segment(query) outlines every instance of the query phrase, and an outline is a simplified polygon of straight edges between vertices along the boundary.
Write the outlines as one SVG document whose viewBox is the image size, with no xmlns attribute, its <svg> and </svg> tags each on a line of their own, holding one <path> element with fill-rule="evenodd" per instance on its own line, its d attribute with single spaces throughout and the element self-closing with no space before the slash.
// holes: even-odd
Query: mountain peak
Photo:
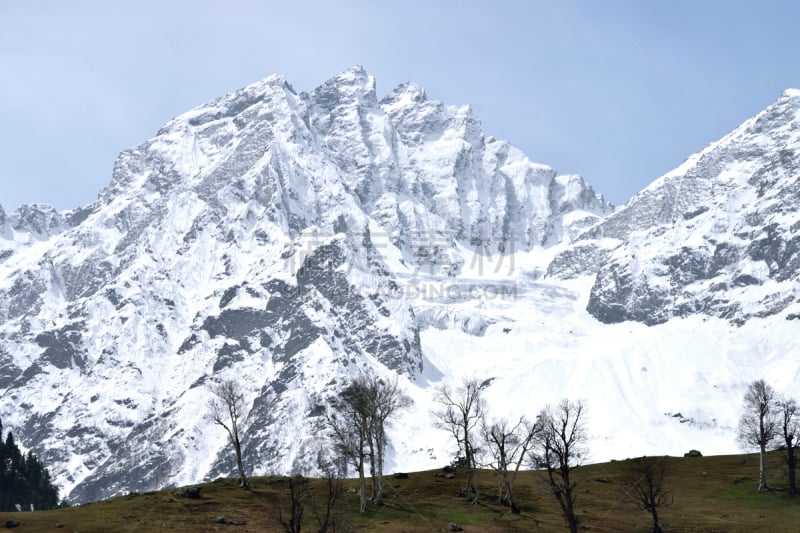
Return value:
<svg viewBox="0 0 800 533">
<path fill-rule="evenodd" d="M 800 98 L 800 89 L 790 88 L 785 89 L 780 97 L 787 98 Z"/>
<path fill-rule="evenodd" d="M 240 90 L 245 91 L 253 88 L 269 86 L 283 86 L 288 84 L 287 78 L 282 74 L 271 74 L 265 78 L 249 85 Z"/>
<path fill-rule="evenodd" d="M 357 64 L 347 69 L 346 69 L 334 77 L 338 77 L 349 76 L 362 78 L 369 77 L 368 73 L 364 66 L 360 64 Z"/>
<path fill-rule="evenodd" d="M 354 87 L 362 90 L 366 92 L 375 92 L 376 88 L 376 82 L 374 76 L 370 75 L 362 65 L 356 65 L 347 69 L 333 77 L 324 83 L 323 86 L 334 85 L 348 87 Z"/>
<path fill-rule="evenodd" d="M 377 95 L 375 78 L 367 73 L 363 66 L 357 65 L 344 71 L 329 79 L 310 93 L 311 99 L 317 106 L 330 111 L 335 107 L 343 104 L 348 105 L 360 105 L 362 102 L 369 106 L 377 106 Z"/>
<path fill-rule="evenodd" d="M 399 85 L 382 99 L 381 105 L 418 104 L 427 100 L 427 95 L 425 89 L 421 86 L 412 82 L 406 82 Z"/>
</svg>

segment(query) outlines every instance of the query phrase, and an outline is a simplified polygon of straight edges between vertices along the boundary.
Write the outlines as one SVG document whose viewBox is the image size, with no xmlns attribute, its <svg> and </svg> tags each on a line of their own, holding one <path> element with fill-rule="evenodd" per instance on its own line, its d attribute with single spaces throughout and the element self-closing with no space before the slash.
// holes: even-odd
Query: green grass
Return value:
<svg viewBox="0 0 800 533">
<path fill-rule="evenodd" d="M 202 499 L 194 500 L 176 497 L 171 490 L 125 496 L 61 510 L 29 513 L 0 513 L 0 524 L 9 519 L 21 521 L 20 532 L 55 531 L 58 523 L 67 531 L 91 532 L 204 531 L 260 532 L 281 531 L 275 519 L 280 505 L 286 501 L 289 486 L 284 478 L 253 478 L 251 491 L 239 490 L 235 480 L 222 480 L 202 485 Z M 540 472 L 520 472 L 514 496 L 523 511 L 518 515 L 511 515 L 508 509 L 494 504 L 495 478 L 491 472 L 480 472 L 483 501 L 478 505 L 471 505 L 469 499 L 458 494 L 464 482 L 460 473 L 454 480 L 436 476 L 436 472 L 417 472 L 404 479 L 387 478 L 386 505 L 380 508 L 370 507 L 364 515 L 357 513 L 358 494 L 346 491 L 341 498 L 341 519 L 349 531 L 422 532 L 445 531 L 449 522 L 459 523 L 468 532 L 495 532 L 566 531 L 565 524 Z M 757 494 L 758 462 L 757 454 L 695 458 L 667 458 L 670 474 L 668 479 L 674 498 L 674 505 L 660 512 L 664 529 L 669 532 L 787 532 L 800 530 L 800 496 L 792 497 L 783 490 Z M 577 508 L 584 531 L 647 533 L 650 517 L 622 494 L 626 461 L 583 466 L 575 472 L 575 478 L 579 480 Z M 312 507 L 318 504 L 323 482 L 311 479 L 307 498 L 304 531 L 316 531 Z M 777 488 L 784 488 L 785 468 L 781 455 L 776 451 L 769 456 L 768 481 Z M 217 524 L 214 519 L 222 516 L 241 525 Z M 347 480 L 344 486 L 355 488 L 358 482 Z"/>
</svg>

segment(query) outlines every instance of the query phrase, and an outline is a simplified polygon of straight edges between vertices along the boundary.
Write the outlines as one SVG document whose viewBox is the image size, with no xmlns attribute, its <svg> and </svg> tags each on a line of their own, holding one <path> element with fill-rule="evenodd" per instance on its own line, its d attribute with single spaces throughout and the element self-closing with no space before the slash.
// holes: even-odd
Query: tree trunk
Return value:
<svg viewBox="0 0 800 533">
<path fill-rule="evenodd" d="M 370 473 L 371 479 L 371 494 L 369 499 L 374 502 L 376 501 L 377 493 L 376 464 L 376 456 L 374 440 L 374 432 L 370 431 L 367 438 L 369 446 Z"/>
<path fill-rule="evenodd" d="M 499 446 L 498 468 L 501 480 L 499 491 L 499 503 L 502 505 L 508 503 L 510 494 L 504 493 L 504 488 L 508 486 L 508 480 L 507 461 L 504 448 L 504 441 L 502 441 Z"/>
<path fill-rule="evenodd" d="M 480 495 L 478 483 L 478 471 L 477 467 L 472 469 L 473 474 L 472 475 L 472 481 L 474 492 L 474 498 L 471 503 L 474 505 L 479 505 L 479 499 Z"/>
<path fill-rule="evenodd" d="M 764 491 L 769 490 L 766 479 L 766 451 L 765 446 L 763 443 L 760 447 L 759 467 L 760 469 L 759 476 L 759 480 L 758 491 Z"/>
<path fill-rule="evenodd" d="M 249 483 L 246 477 L 244 469 L 242 460 L 241 447 L 238 435 L 234 435 L 234 444 L 237 467 L 239 474 L 239 484 L 240 488 L 249 488 Z"/>
<path fill-rule="evenodd" d="M 578 526 L 577 519 L 574 516 L 570 517 L 569 522 L 570 533 L 578 533 Z"/>
<path fill-rule="evenodd" d="M 366 486 L 364 468 L 364 461 L 362 456 L 358 469 L 359 475 L 359 479 L 360 489 L 359 487 L 360 505 L 359 512 L 363 514 L 366 510 L 366 504 L 367 500 L 366 495 Z"/>
<path fill-rule="evenodd" d="M 384 441 L 383 431 L 380 428 L 376 437 L 377 453 L 377 493 L 375 496 L 375 502 L 378 506 L 383 504 L 384 477 L 383 479 Z"/>
<path fill-rule="evenodd" d="M 466 470 L 466 486 L 467 492 L 473 491 L 475 495 L 471 503 L 474 504 L 479 504 L 479 490 L 477 477 L 478 473 L 474 452 L 468 437 L 466 424 L 464 428 L 465 434 L 465 448 Z"/>
<path fill-rule="evenodd" d="M 508 477 L 508 475 L 506 472 L 506 492 L 505 497 L 510 508 L 512 514 L 519 514 L 520 510 L 515 504 L 513 499 L 512 490 L 512 486 L 511 481 Z"/>
<path fill-rule="evenodd" d="M 468 429 L 465 423 L 464 430 L 464 448 L 465 458 L 466 480 L 466 491 L 468 492 L 472 490 L 473 486 L 472 478 L 472 474 L 474 471 L 474 464 L 471 452 L 468 434 Z"/>
<path fill-rule="evenodd" d="M 562 466 L 561 471 L 561 475 L 564 487 L 563 498 L 564 496 L 567 514 L 567 518 L 571 533 L 578 533 L 578 520 L 575 514 L 574 509 L 572 493 L 572 488 L 569 477 L 569 467 L 565 466 Z"/>
<path fill-rule="evenodd" d="M 571 498 L 567 497 L 567 503 L 566 501 L 568 516 L 568 522 L 570 530 L 570 533 L 578 533 L 578 522 L 577 518 L 574 513 L 573 504 Z"/>
<path fill-rule="evenodd" d="M 663 531 L 660 526 L 656 507 L 653 505 L 650 509 L 652 515 L 653 523 L 653 533 L 663 533 Z"/>
</svg>

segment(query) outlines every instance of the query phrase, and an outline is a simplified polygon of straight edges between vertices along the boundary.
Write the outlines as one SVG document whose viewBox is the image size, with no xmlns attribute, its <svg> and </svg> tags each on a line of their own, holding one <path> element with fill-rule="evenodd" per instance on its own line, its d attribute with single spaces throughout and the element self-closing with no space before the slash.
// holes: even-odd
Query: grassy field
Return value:
<svg viewBox="0 0 800 533">
<path fill-rule="evenodd" d="M 251 491 L 239 490 L 235 480 L 219 480 L 202 486 L 201 499 L 189 499 L 175 496 L 174 489 L 126 496 L 54 511 L 26 513 L 0 513 L 0 528 L 9 518 L 20 522 L 15 532 L 50 531 L 88 532 L 205 531 L 256 532 L 282 531 L 275 518 L 281 505 L 286 509 L 289 482 L 284 478 L 253 478 Z M 358 494 L 346 491 L 341 497 L 340 531 L 425 532 L 446 531 L 450 522 L 458 523 L 467 532 L 567 531 L 566 526 L 540 472 L 521 472 L 514 492 L 522 511 L 518 516 L 493 503 L 496 487 L 494 474 L 487 471 L 480 474 L 483 502 L 476 506 L 458 492 L 465 482 L 460 471 L 454 479 L 447 479 L 430 472 L 411 473 L 407 479 L 387 478 L 386 506 L 377 509 L 371 508 L 363 515 L 357 514 Z M 667 458 L 670 471 L 668 482 L 674 497 L 673 507 L 661 510 L 662 526 L 667 532 L 800 532 L 800 496 L 791 497 L 782 490 L 757 494 L 758 455 L 738 455 L 696 458 Z M 575 475 L 579 481 L 577 506 L 583 530 L 603 532 L 648 532 L 651 518 L 623 495 L 626 460 L 580 467 Z M 323 482 L 310 479 L 309 493 L 305 499 L 304 531 L 316 531 L 313 507 L 319 504 Z M 785 468 L 781 454 L 774 452 L 769 457 L 769 482 L 778 489 L 785 486 Z M 355 488 L 358 483 L 346 479 L 345 487 Z M 224 517 L 228 523 L 216 523 L 217 517 Z"/>
</svg>

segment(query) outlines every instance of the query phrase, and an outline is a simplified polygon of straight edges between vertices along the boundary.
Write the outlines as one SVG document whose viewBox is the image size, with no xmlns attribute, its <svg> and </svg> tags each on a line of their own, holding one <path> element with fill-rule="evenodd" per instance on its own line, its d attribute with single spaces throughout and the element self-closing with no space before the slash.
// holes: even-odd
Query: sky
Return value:
<svg viewBox="0 0 800 533">
<path fill-rule="evenodd" d="M 800 1 L 682 0 L 421 1 L 381 2 L 352 0 L 288 2 L 229 0 L 107 2 L 71 0 L 0 0 L 0 204 L 9 213 L 22 203 L 47 203 L 62 211 L 91 203 L 109 182 L 116 154 L 153 136 L 166 121 L 196 106 L 275 73 L 284 74 L 296 90 L 310 90 L 357 63 L 376 77 L 379 97 L 406 80 L 422 84 L 430 97 L 455 105 L 472 104 L 487 134 L 512 142 L 532 159 L 567 173 L 579 174 L 614 203 L 621 204 L 653 180 L 775 101 L 786 87 L 800 88 L 799 37 Z"/>
</svg>

